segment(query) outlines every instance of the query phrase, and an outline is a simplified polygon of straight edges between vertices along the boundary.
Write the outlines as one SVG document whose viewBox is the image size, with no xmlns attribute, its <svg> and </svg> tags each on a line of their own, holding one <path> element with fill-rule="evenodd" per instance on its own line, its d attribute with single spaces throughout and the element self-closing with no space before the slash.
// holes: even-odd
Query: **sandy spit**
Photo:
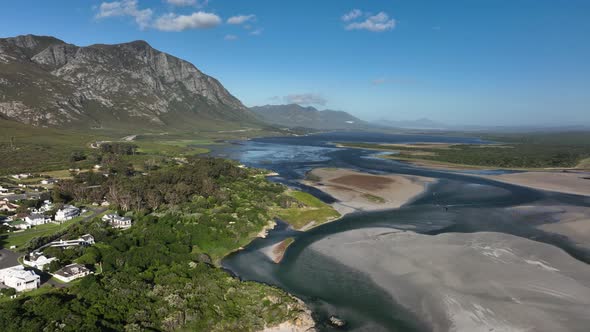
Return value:
<svg viewBox="0 0 590 332">
<path fill-rule="evenodd" d="M 508 174 L 498 175 L 487 175 L 482 177 L 508 183 L 544 190 L 580 195 L 590 196 L 590 172 L 534 172 L 528 172 Z"/>
<path fill-rule="evenodd" d="M 327 193 L 338 200 L 333 206 L 341 215 L 361 211 L 374 211 L 398 208 L 423 193 L 429 183 L 433 183 L 436 179 L 424 177 L 392 174 L 384 175 L 374 175 L 346 169 L 338 169 L 321 168 L 310 171 L 312 180 L 305 180 L 304 184 L 314 187 Z"/>
</svg>

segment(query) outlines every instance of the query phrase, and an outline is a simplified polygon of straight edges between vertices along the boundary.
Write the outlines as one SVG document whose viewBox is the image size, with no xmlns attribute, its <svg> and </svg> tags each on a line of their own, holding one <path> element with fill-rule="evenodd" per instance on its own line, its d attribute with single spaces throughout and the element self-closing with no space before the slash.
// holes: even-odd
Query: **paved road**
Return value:
<svg viewBox="0 0 590 332">
<path fill-rule="evenodd" d="M 21 255 L 7 249 L 0 249 L 0 269 L 2 269 L 18 265 L 20 265 L 17 258 Z"/>
</svg>

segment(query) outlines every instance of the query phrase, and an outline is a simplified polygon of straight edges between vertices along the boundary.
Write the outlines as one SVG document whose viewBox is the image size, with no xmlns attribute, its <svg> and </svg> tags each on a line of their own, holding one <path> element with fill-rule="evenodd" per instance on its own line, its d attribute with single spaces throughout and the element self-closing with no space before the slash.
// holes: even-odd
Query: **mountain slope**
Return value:
<svg viewBox="0 0 590 332">
<path fill-rule="evenodd" d="M 100 44 L 82 47 L 66 43 L 53 37 L 28 35 L 11 38 L 0 39 L 0 116 L 36 126 L 124 127 L 141 125 L 151 127 L 173 128 L 217 124 L 222 127 L 227 123 L 247 123 L 256 122 L 255 118 L 240 101 L 229 93 L 216 79 L 204 74 L 190 63 L 155 49 L 143 41 L 111 45 Z"/>
<path fill-rule="evenodd" d="M 305 107 L 295 104 L 290 104 L 286 105 L 272 105 L 258 106 L 250 108 L 260 119 L 268 124 L 292 128 L 299 127 L 317 129 L 361 129 L 367 127 L 367 123 L 345 112 L 329 110 L 319 111 L 313 107 Z"/>
<path fill-rule="evenodd" d="M 374 125 L 384 127 L 398 128 L 413 129 L 444 129 L 449 127 L 448 125 L 425 118 L 421 118 L 416 120 L 402 120 L 396 121 L 392 120 L 382 119 L 373 123 Z"/>
</svg>

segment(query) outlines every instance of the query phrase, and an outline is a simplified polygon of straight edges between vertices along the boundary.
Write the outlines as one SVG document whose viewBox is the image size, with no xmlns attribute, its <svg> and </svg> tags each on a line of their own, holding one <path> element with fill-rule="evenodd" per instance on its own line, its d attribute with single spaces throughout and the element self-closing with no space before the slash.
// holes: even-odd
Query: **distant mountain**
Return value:
<svg viewBox="0 0 590 332">
<path fill-rule="evenodd" d="M 258 106 L 250 108 L 262 121 L 272 125 L 292 128 L 299 127 L 315 129 L 325 129 L 329 130 L 340 129 L 363 129 L 369 126 L 367 123 L 343 111 L 326 110 L 320 111 L 313 107 L 304 107 L 297 104 L 288 104 L 286 105 L 272 105 Z"/>
<path fill-rule="evenodd" d="M 215 78 L 205 75 L 191 63 L 157 50 L 144 41 L 140 41 L 111 45 L 98 44 L 84 47 L 69 44 L 53 37 L 27 35 L 10 38 L 0 39 L 0 117 L 38 126 L 123 127 L 129 126 L 168 127 L 190 128 L 212 124 L 224 127 L 226 123 L 247 123 L 256 121 L 254 115 L 236 98 L 229 93 Z"/>
<path fill-rule="evenodd" d="M 396 121 L 383 119 L 373 122 L 374 125 L 384 127 L 398 128 L 409 129 L 446 129 L 450 127 L 446 124 L 434 121 L 427 118 L 423 118 L 415 120 L 406 120 Z"/>
</svg>

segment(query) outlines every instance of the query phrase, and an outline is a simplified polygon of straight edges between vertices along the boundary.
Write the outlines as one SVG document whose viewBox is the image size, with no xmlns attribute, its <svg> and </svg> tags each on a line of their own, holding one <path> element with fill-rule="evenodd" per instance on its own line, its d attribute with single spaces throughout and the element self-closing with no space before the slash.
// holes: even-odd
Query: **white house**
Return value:
<svg viewBox="0 0 590 332">
<path fill-rule="evenodd" d="M 132 219 L 128 217 L 123 217 L 116 214 L 107 214 L 102 217 L 102 221 L 107 221 L 113 228 L 126 229 L 131 227 L 132 223 Z"/>
<path fill-rule="evenodd" d="M 87 246 L 94 245 L 95 241 L 93 236 L 89 234 L 84 234 L 86 235 L 83 235 L 77 239 L 71 240 L 60 240 L 51 242 L 48 244 L 40 248 L 50 247 L 67 248 L 77 246 Z"/>
<path fill-rule="evenodd" d="M 16 228 L 20 230 L 24 230 L 32 228 L 31 227 L 31 225 L 21 220 L 15 220 L 9 223 L 4 223 L 11 227 Z"/>
<path fill-rule="evenodd" d="M 0 195 L 5 195 L 9 194 L 9 189 L 5 188 L 4 189 L 1 185 L 0 187 Z"/>
<path fill-rule="evenodd" d="M 42 225 L 48 223 L 51 219 L 45 216 L 46 215 L 35 213 L 33 213 L 25 217 L 25 222 L 30 225 L 33 226 Z"/>
<path fill-rule="evenodd" d="M 9 202 L 8 199 L 2 199 L 4 200 L 0 200 L 0 211 L 9 212 L 15 212 L 19 206 L 19 205 L 14 204 Z"/>
<path fill-rule="evenodd" d="M 43 270 L 46 265 L 47 265 L 58 258 L 52 257 L 48 257 L 38 252 L 34 252 L 30 254 L 26 256 L 25 256 L 23 260 L 24 264 L 34 267 L 40 270 Z"/>
<path fill-rule="evenodd" d="M 18 292 L 36 289 L 40 286 L 40 276 L 33 271 L 25 270 L 23 266 L 19 265 L 0 270 L 0 283 L 1 283 L 8 287 L 14 288 Z"/>
<path fill-rule="evenodd" d="M 11 175 L 11 177 L 18 180 L 19 179 L 26 179 L 30 177 L 32 175 L 29 173 L 21 173 L 23 174 L 19 174 Z"/>
<path fill-rule="evenodd" d="M 80 209 L 71 205 L 65 205 L 63 208 L 58 210 L 55 216 L 55 220 L 58 221 L 67 221 L 72 219 L 80 215 Z"/>
<path fill-rule="evenodd" d="M 45 200 L 43 204 L 40 208 L 36 209 L 33 209 L 33 212 L 41 214 L 44 213 L 51 211 L 54 207 L 54 206 L 50 200 Z"/>
<path fill-rule="evenodd" d="M 40 184 L 47 185 L 57 183 L 58 181 L 57 179 L 49 178 L 50 179 L 45 179 L 41 180 Z"/>
<path fill-rule="evenodd" d="M 57 271 L 53 273 L 53 276 L 61 281 L 66 282 L 70 282 L 77 279 L 84 277 L 92 273 L 89 269 L 82 265 L 75 263 L 66 266 Z"/>
</svg>

